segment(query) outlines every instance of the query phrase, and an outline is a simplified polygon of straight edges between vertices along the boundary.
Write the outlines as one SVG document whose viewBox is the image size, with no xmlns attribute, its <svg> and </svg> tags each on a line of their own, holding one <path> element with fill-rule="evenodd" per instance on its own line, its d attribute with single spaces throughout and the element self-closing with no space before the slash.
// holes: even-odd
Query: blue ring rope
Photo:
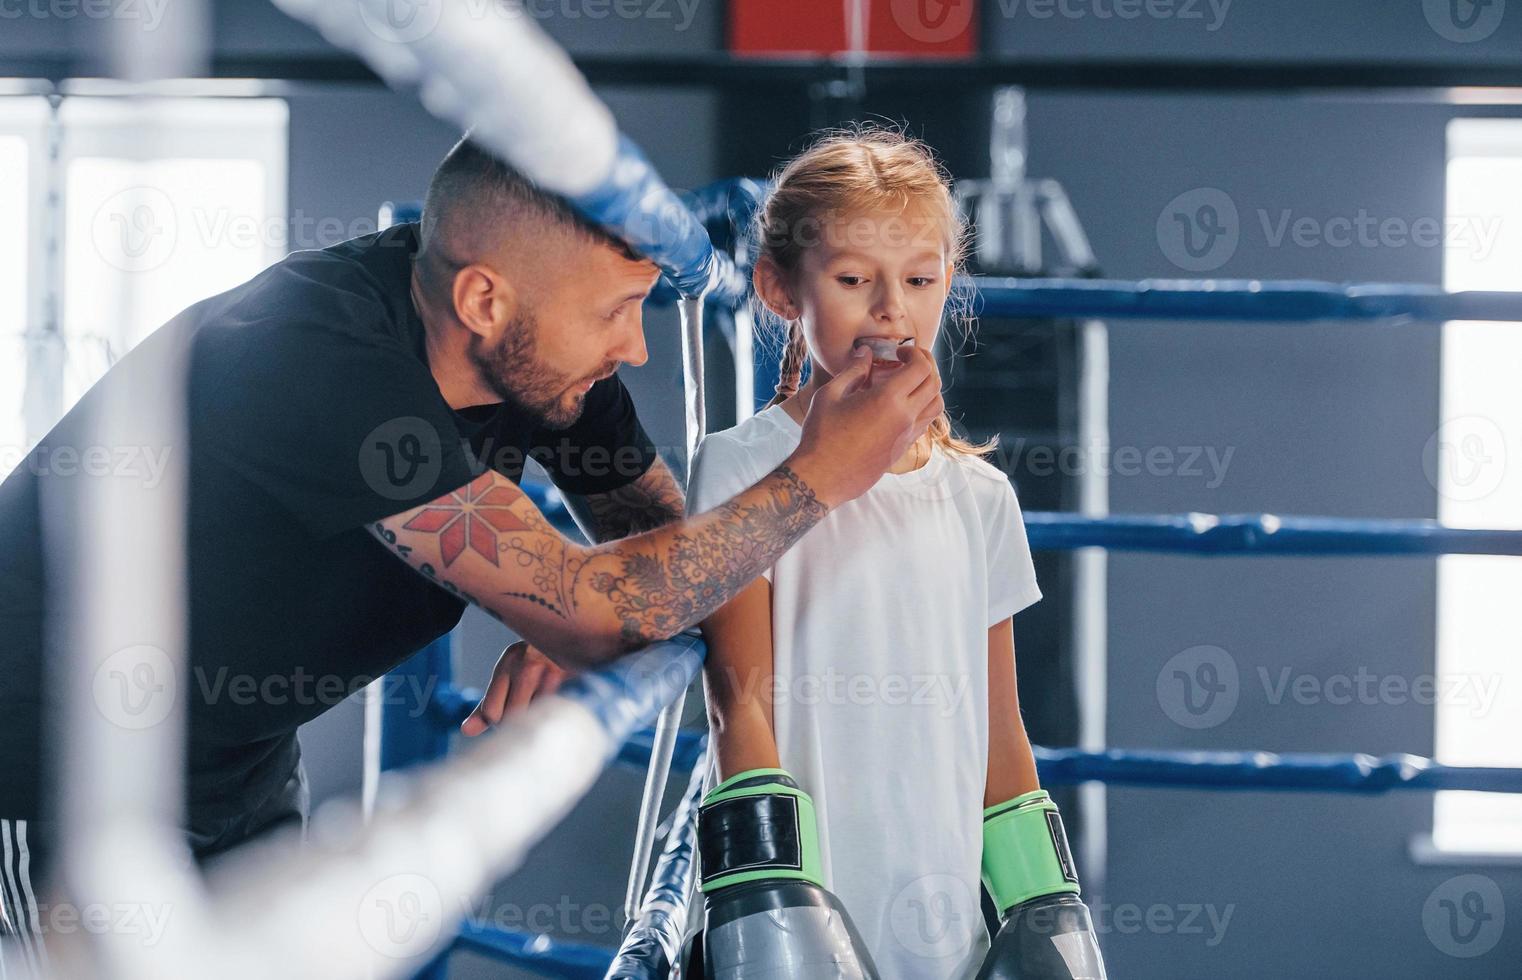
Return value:
<svg viewBox="0 0 1522 980">
<path fill-rule="evenodd" d="M 601 980 L 612 959 L 611 951 L 605 948 L 567 942 L 544 935 L 504 929 L 481 923 L 467 920 L 462 927 L 451 948 L 475 952 L 539 975 L 567 980 Z"/>
<path fill-rule="evenodd" d="M 1339 284 L 1311 281 L 1209 280 L 1156 280 L 1016 279 L 979 277 L 971 281 L 977 287 L 976 313 L 986 316 L 1122 319 L 1232 320 L 1301 322 L 1331 320 L 1386 320 L 1398 322 L 1440 322 L 1452 320 L 1522 321 L 1522 292 L 1471 292 L 1449 293 L 1439 287 L 1409 284 Z"/>
<path fill-rule="evenodd" d="M 1373 794 L 1397 790 L 1463 790 L 1510 793 L 1522 793 L 1522 768 L 1447 767 L 1429 759 L 1403 753 L 1380 757 L 1364 754 L 1275 753 L 1252 751 L 1141 751 L 1114 749 L 1097 752 L 1036 747 L 1035 752 L 1042 782 L 1054 785 L 1092 781 L 1133 786 L 1188 787 L 1211 790 L 1285 790 L 1351 792 Z"/>
<path fill-rule="evenodd" d="M 1288 555 L 1522 555 L 1522 530 L 1452 528 L 1431 520 L 1385 520 L 1318 517 L 1281 517 L 1269 514 L 1220 516 L 1199 514 L 1131 515 L 1090 518 L 1073 514 L 1032 512 L 1024 515 L 1030 546 L 1036 550 L 1072 550 L 1085 547 L 1103 547 L 1111 550 L 1189 553 L 1202 555 L 1251 554 Z"/>
</svg>

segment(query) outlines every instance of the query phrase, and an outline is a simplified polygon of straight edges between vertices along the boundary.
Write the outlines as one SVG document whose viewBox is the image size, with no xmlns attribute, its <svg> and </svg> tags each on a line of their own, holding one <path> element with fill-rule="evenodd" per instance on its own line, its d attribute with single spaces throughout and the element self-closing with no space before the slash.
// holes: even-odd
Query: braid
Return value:
<svg viewBox="0 0 1522 980">
<path fill-rule="evenodd" d="M 776 395 L 767 407 L 779 404 L 797 393 L 801 379 L 803 363 L 808 351 L 800 320 L 790 320 L 787 342 L 780 361 L 779 380 L 776 389 Z"/>
</svg>

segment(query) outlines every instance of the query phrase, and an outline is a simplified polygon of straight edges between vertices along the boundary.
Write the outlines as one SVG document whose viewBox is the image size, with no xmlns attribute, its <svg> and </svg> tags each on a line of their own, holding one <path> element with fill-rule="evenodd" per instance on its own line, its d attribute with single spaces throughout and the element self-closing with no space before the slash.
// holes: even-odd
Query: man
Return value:
<svg viewBox="0 0 1522 980">
<path fill-rule="evenodd" d="M 754 487 L 700 518 L 684 522 L 682 490 L 649 442 L 616 369 L 646 362 L 641 305 L 658 277 L 657 268 L 465 140 L 444 159 L 430 185 L 422 220 L 322 250 L 294 253 L 244 285 L 195 305 L 141 344 L 80 402 L 0 486 L 0 827 L 4 837 L 0 902 L 22 945 L 36 956 L 34 888 L 58 842 L 47 841 L 42 661 L 45 587 L 43 505 L 76 471 L 52 464 L 64 450 L 84 450 L 85 416 L 114 382 L 189 350 L 188 546 L 190 675 L 178 687 L 188 702 L 187 829 L 194 852 L 203 859 L 304 814 L 306 793 L 296 729 L 457 624 L 467 602 L 481 606 L 533 645 L 509 648 L 472 730 L 497 719 L 512 674 L 597 665 L 697 624 L 761 572 L 833 507 L 866 491 L 941 410 L 938 374 L 925 353 L 881 383 L 864 385 L 867 357 L 814 400 L 799 452 Z M 516 484 L 530 455 L 542 463 L 597 541 L 583 546 L 556 533 Z"/>
</svg>

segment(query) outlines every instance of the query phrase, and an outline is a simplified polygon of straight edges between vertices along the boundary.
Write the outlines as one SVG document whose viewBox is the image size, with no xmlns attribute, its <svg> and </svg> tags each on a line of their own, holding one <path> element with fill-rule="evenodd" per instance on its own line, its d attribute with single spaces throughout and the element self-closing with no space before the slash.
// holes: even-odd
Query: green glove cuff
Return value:
<svg viewBox="0 0 1522 980">
<path fill-rule="evenodd" d="M 984 810 L 982 879 L 1002 917 L 1016 906 L 1033 898 L 1052 894 L 1081 892 L 1058 808 L 1045 790 L 1036 790 Z"/>
<path fill-rule="evenodd" d="M 702 871 L 701 890 L 706 893 L 751 881 L 787 879 L 807 881 L 823 887 L 823 878 L 816 817 L 811 797 L 799 788 L 787 771 L 779 769 L 758 769 L 742 772 L 719 784 L 705 796 L 699 811 L 699 846 Z"/>
</svg>

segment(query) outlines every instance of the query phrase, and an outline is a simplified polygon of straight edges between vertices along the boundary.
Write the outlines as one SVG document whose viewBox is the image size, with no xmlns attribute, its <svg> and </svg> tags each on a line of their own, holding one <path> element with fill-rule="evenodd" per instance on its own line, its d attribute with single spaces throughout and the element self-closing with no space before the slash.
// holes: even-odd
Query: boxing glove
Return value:
<svg viewBox="0 0 1522 980">
<path fill-rule="evenodd" d="M 839 899 L 823 886 L 816 820 L 811 799 L 783 769 L 757 769 L 737 774 L 713 789 L 699 807 L 698 842 L 705 911 L 701 962 L 705 980 L 877 980 L 879 974 Z"/>
<path fill-rule="evenodd" d="M 1080 888 L 1058 808 L 1045 791 L 1036 790 L 984 811 L 982 879 L 999 912 L 1002 923 L 976 980 L 1106 980 L 1106 974 L 1088 909 L 1079 898 Z"/>
</svg>

